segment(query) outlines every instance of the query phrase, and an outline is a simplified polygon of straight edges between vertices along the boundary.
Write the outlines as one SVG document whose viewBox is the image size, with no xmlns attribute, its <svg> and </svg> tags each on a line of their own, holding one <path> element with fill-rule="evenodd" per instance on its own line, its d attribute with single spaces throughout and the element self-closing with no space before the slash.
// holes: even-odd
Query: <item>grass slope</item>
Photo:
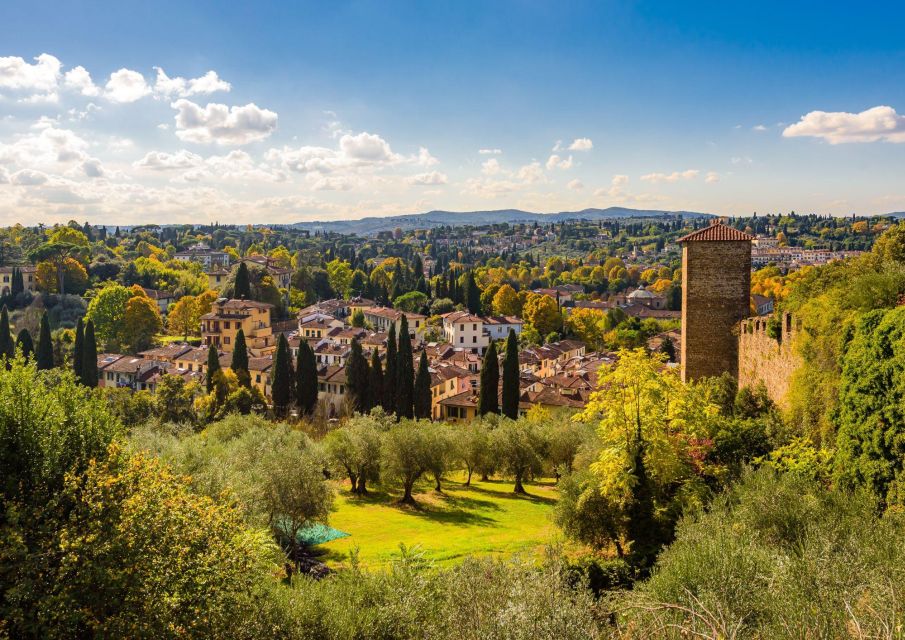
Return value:
<svg viewBox="0 0 905 640">
<path fill-rule="evenodd" d="M 350 560 L 350 552 L 357 548 L 359 564 L 366 567 L 379 567 L 400 554 L 400 543 L 410 547 L 417 546 L 425 556 L 439 563 L 448 563 L 469 555 L 539 553 L 545 545 L 561 538 L 552 518 L 552 511 L 556 498 L 556 490 L 552 483 L 545 482 L 525 484 L 530 496 L 517 496 L 512 491 L 513 483 L 505 481 L 473 481 L 469 488 L 463 482 L 445 481 L 441 495 L 433 491 L 433 482 L 422 482 L 415 497 L 419 504 L 416 508 L 397 505 L 398 495 L 375 491 L 365 498 L 351 496 L 346 485 L 336 500 L 337 509 L 330 517 L 330 525 L 352 535 L 323 545 L 328 563 L 333 565 Z"/>
</svg>

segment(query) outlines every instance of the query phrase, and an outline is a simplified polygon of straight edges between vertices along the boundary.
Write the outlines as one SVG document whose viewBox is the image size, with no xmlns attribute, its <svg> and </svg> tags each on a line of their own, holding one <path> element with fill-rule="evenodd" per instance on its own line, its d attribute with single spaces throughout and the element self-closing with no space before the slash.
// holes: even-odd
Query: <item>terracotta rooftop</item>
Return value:
<svg viewBox="0 0 905 640">
<path fill-rule="evenodd" d="M 677 240 L 678 243 L 696 241 L 750 241 L 754 240 L 754 236 L 748 234 L 738 230 L 715 219 L 710 225 L 686 235 Z"/>
</svg>

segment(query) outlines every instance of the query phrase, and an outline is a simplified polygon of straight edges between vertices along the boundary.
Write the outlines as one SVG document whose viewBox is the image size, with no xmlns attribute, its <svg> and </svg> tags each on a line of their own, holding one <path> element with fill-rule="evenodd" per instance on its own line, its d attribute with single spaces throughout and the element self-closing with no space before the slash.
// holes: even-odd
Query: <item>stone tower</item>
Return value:
<svg viewBox="0 0 905 640">
<path fill-rule="evenodd" d="M 707 376 L 718 376 L 727 371 L 737 377 L 739 372 L 737 323 L 750 315 L 751 247 L 752 236 L 724 224 L 715 218 L 710 225 L 678 239 L 682 247 L 682 293 L 681 376 L 683 381 L 692 381 Z"/>
</svg>

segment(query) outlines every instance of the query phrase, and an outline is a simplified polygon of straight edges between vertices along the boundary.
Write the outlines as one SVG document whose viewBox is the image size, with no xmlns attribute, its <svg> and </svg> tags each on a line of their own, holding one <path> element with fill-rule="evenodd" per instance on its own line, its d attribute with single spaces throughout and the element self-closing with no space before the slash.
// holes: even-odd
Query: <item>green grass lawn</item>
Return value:
<svg viewBox="0 0 905 640">
<path fill-rule="evenodd" d="M 527 497 L 513 494 L 513 484 L 508 481 L 474 481 L 469 488 L 457 477 L 444 483 L 442 495 L 433 491 L 433 483 L 424 481 L 416 489 L 417 508 L 396 504 L 399 495 L 378 490 L 363 498 L 350 495 L 347 483 L 337 496 L 336 511 L 330 515 L 330 525 L 352 535 L 325 544 L 321 548 L 327 552 L 324 558 L 332 567 L 347 562 L 353 549 L 357 548 L 360 565 L 372 568 L 382 566 L 400 553 L 400 544 L 417 548 L 427 557 L 439 563 L 452 562 L 470 555 L 540 554 L 546 544 L 561 540 L 562 536 L 552 519 L 552 511 L 556 498 L 556 490 L 552 482 L 526 483 Z"/>
</svg>

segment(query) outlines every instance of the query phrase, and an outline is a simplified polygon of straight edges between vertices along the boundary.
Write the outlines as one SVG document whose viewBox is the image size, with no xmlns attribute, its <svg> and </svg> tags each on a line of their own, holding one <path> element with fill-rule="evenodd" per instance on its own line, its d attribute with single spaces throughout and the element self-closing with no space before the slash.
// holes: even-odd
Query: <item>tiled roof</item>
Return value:
<svg viewBox="0 0 905 640">
<path fill-rule="evenodd" d="M 677 240 L 678 243 L 696 241 L 753 241 L 755 237 L 715 220 L 710 225 L 686 235 Z"/>
</svg>

